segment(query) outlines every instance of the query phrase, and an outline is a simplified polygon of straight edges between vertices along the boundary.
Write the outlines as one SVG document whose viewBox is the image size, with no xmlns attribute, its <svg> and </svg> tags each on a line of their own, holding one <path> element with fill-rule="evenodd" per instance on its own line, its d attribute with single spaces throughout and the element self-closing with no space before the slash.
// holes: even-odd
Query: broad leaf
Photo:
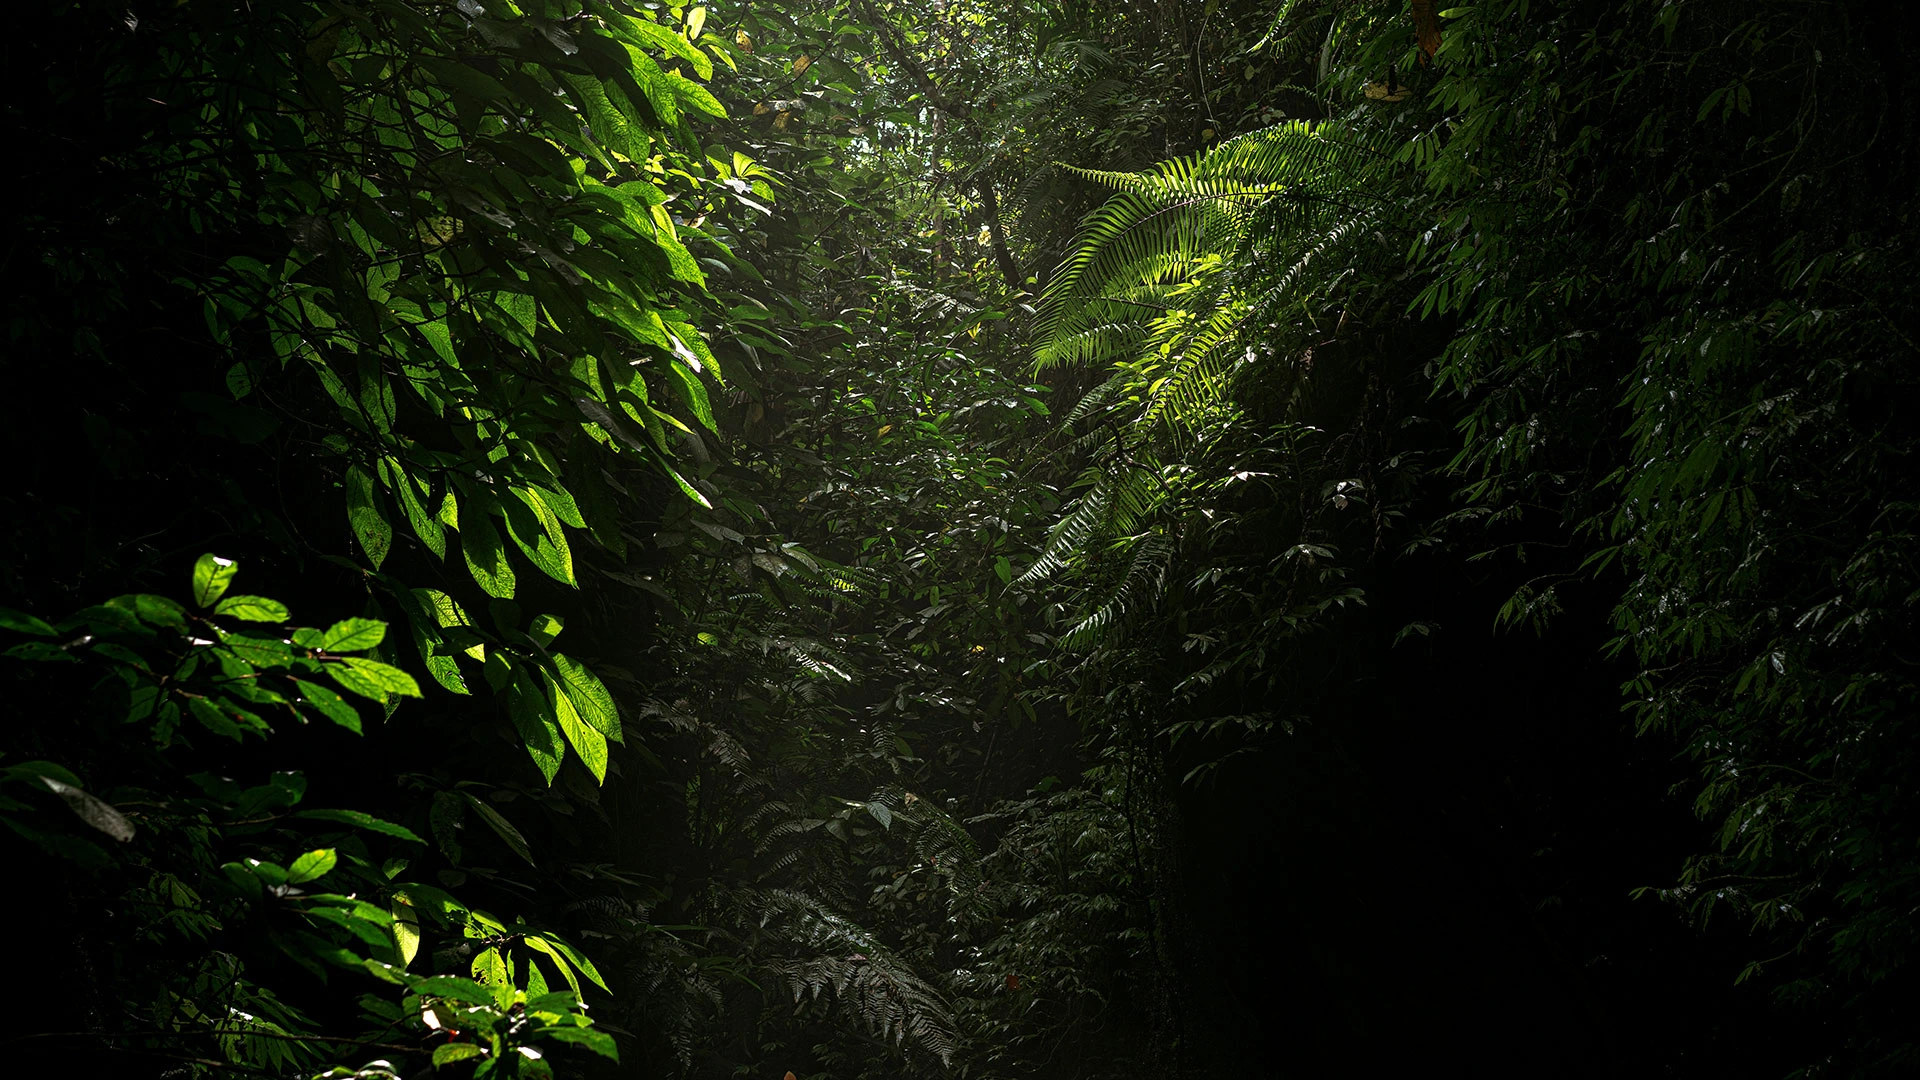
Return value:
<svg viewBox="0 0 1920 1080">
<path fill-rule="evenodd" d="M 552 656 L 555 675 L 580 717 L 610 741 L 621 742 L 623 737 L 619 716 L 613 697 L 602 682 L 592 671 L 566 655 L 557 653 Z"/>
<path fill-rule="evenodd" d="M 340 653 L 362 651 L 376 647 L 384 640 L 386 625 L 383 621 L 361 618 L 349 618 L 336 623 L 323 632 L 313 647 L 323 651 Z"/>
<path fill-rule="evenodd" d="M 356 465 L 347 470 L 345 482 L 347 513 L 350 526 L 373 568 L 378 571 L 391 548 L 393 531 L 381 506 L 373 477 Z"/>
<path fill-rule="evenodd" d="M 535 864 L 526 840 L 518 830 L 491 806 L 468 792 L 461 792 L 468 804 L 480 817 L 508 846 L 512 851 L 531 865 Z"/>
<path fill-rule="evenodd" d="M 315 880 L 326 875 L 336 866 L 338 859 L 334 849 L 317 849 L 297 857 L 288 869 L 287 880 L 289 884 L 299 884 Z"/>
<path fill-rule="evenodd" d="M 460 536 L 462 553 L 473 579 L 488 595 L 503 599 L 511 599 L 515 594 L 516 580 L 500 537 L 489 515 L 476 506 L 466 513 Z"/>
<path fill-rule="evenodd" d="M 56 636 L 57 632 L 52 625 L 37 617 L 11 608 L 0 607 L 0 628 L 25 633 L 48 637 Z"/>
<path fill-rule="evenodd" d="M 214 614 L 255 622 L 284 622 L 289 616 L 289 611 L 283 603 L 269 598 L 256 596 L 231 596 L 221 600 L 214 609 Z"/>
<path fill-rule="evenodd" d="M 513 671 L 508 692 L 508 713 L 536 766 L 548 784 L 553 782 L 564 756 L 562 734 L 550 700 L 543 694 L 525 668 Z"/>
<path fill-rule="evenodd" d="M 308 820 L 325 821 L 348 825 L 415 843 L 425 843 L 424 839 L 403 826 L 381 819 L 360 811 L 341 809 L 314 809 L 300 811 L 294 814 L 295 818 Z"/>
<path fill-rule="evenodd" d="M 210 553 L 201 556 L 197 561 L 193 570 L 192 596 L 199 607 L 207 607 L 219 600 L 231 583 L 237 571 L 237 563 L 233 560 L 217 556 Z"/>
<path fill-rule="evenodd" d="M 411 675 L 391 665 L 363 658 L 352 657 L 326 662 L 325 671 L 346 690 L 383 703 L 387 694 L 414 697 L 421 696 L 418 685 Z"/>
<path fill-rule="evenodd" d="M 601 733 L 583 721 L 566 692 L 552 675 L 543 672 L 547 682 L 555 715 L 566 738 L 597 781 L 604 782 L 608 761 L 607 740 Z"/>
<path fill-rule="evenodd" d="M 317 683 L 296 679 L 293 680 L 305 702 L 333 722 L 357 734 L 362 732 L 361 719 L 356 709 L 333 691 Z"/>
</svg>

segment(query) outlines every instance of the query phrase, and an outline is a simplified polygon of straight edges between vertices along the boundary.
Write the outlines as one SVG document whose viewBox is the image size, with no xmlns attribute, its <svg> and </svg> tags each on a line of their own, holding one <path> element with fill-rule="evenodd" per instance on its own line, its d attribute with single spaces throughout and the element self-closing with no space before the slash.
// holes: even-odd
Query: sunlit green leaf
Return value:
<svg viewBox="0 0 1920 1080">
<path fill-rule="evenodd" d="M 384 701 L 387 694 L 414 697 L 421 696 L 418 685 L 411 675 L 396 667 L 366 658 L 350 657 L 326 662 L 325 671 L 345 689 L 376 701 Z"/>
<path fill-rule="evenodd" d="M 477 508 L 472 508 L 466 513 L 460 536 L 462 553 L 473 579 L 488 595 L 509 600 L 515 595 L 516 581 L 500 537 L 489 516 Z"/>
<path fill-rule="evenodd" d="M 552 675 L 543 672 L 547 681 L 554 714 L 565 737 L 598 782 L 604 782 L 608 761 L 608 750 L 606 737 L 582 720 L 567 692 Z"/>
<path fill-rule="evenodd" d="M 221 600 L 214 608 L 214 614 L 254 622 L 284 622 L 290 616 L 287 607 L 279 601 L 259 596 L 230 596 Z"/>
<path fill-rule="evenodd" d="M 337 863 L 338 859 L 334 849 L 317 849 L 297 857 L 288 869 L 287 879 L 290 884 L 298 884 L 318 879 L 331 871 Z"/>
<path fill-rule="evenodd" d="M 193 570 L 193 595 L 195 603 L 201 607 L 207 607 L 219 600 L 231 583 L 238 569 L 235 561 L 211 554 L 204 554 L 197 561 Z"/>
<path fill-rule="evenodd" d="M 323 632 L 313 647 L 323 651 L 339 653 L 364 651 L 378 646 L 384 639 L 387 625 L 379 620 L 360 618 L 349 618 L 337 622 Z"/>
<path fill-rule="evenodd" d="M 526 748 L 544 779 L 551 784 L 557 774 L 564 755 L 563 736 L 550 699 L 540 691 L 530 674 L 523 668 L 512 672 L 508 696 L 508 713 Z"/>
<path fill-rule="evenodd" d="M 361 720 L 356 709 L 332 690 L 313 682 L 295 679 L 294 683 L 298 687 L 302 700 L 333 722 L 357 734 L 362 733 Z"/>
</svg>

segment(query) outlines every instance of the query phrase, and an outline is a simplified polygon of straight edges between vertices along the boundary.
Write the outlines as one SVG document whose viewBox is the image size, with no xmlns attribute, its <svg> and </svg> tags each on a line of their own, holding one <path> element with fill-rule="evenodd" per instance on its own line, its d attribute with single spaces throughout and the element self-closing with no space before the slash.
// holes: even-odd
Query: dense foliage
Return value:
<svg viewBox="0 0 1920 1080">
<path fill-rule="evenodd" d="M 199 0 L 35 11 L 6 42 L 7 128 L 25 180 L 9 204 L 6 552 L 0 560 L 0 681 L 17 718 L 0 744 L 0 850 L 31 885 L 3 1042 L 17 1068 L 121 1075 L 1067 1077 L 1341 1074 L 1473 1060 L 1545 1074 L 1892 1076 L 1911 1070 L 1917 922 L 1913 435 L 1915 118 L 1898 101 L 1897 24 L 1862 5 L 1623 0 L 1577 5 L 1218 0 L 644 3 L 621 0 Z"/>
</svg>

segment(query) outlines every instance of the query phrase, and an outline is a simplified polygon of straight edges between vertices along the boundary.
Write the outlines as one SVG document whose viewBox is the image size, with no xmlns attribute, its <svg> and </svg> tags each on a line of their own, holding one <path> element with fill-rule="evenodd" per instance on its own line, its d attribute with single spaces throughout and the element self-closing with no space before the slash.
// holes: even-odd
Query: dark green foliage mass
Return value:
<svg viewBox="0 0 1920 1080">
<path fill-rule="evenodd" d="M 1243 0 L 726 0 L 284 0 L 80 3 L 24 11 L 3 43 L 9 149 L 0 572 L 0 857 L 18 881 L 0 1054 L 18 1072 L 137 1076 L 1083 1078 L 1443 1073 L 1855 1077 L 1910 1073 L 1920 904 L 1914 454 L 1916 122 L 1903 100 L 1898 14 L 1848 3 Z"/>
</svg>

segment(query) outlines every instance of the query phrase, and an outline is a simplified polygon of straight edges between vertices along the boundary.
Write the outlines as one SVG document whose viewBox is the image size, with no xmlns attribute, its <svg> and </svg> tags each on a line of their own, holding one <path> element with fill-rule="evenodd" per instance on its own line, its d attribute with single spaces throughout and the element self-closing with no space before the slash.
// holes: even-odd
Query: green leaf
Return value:
<svg viewBox="0 0 1920 1080">
<path fill-rule="evenodd" d="M 306 853 L 296 858 L 288 870 L 287 880 L 291 884 L 299 884 L 317 879 L 327 874 L 337 865 L 338 859 L 334 849 L 318 849 Z"/>
<path fill-rule="evenodd" d="M 316 683 L 294 679 L 295 684 L 305 702 L 333 722 L 357 734 L 362 732 L 361 719 L 356 709 L 333 691 Z"/>
<path fill-rule="evenodd" d="M 244 595 L 228 597 L 220 601 L 214 609 L 214 615 L 223 615 L 247 621 L 262 622 L 283 622 L 289 617 L 289 610 L 281 602 L 265 597 Z"/>
<path fill-rule="evenodd" d="M 373 569 L 378 570 L 391 549 L 392 529 L 380 504 L 373 477 L 358 466 L 350 466 L 346 472 L 345 483 L 348 521 Z"/>
<path fill-rule="evenodd" d="M 194 565 L 192 593 L 195 603 L 201 607 L 210 606 L 220 599 L 237 573 L 237 562 L 208 553 L 201 556 Z"/>
<path fill-rule="evenodd" d="M 422 696 L 417 683 L 412 676 L 397 667 L 365 658 L 351 657 L 327 662 L 325 671 L 345 689 L 376 701 L 384 702 L 386 694 L 414 697 Z"/>
<path fill-rule="evenodd" d="M 47 642 L 31 641 L 13 646 L 4 651 L 1 655 L 12 658 L 38 662 L 77 662 L 73 656 L 60 646 Z"/>
<path fill-rule="evenodd" d="M 241 632 L 220 631 L 219 642 L 222 649 L 247 664 L 259 668 L 277 668 L 287 666 L 295 657 L 286 641 L 278 637 L 269 637 Z"/>
<path fill-rule="evenodd" d="M 489 596 L 510 600 L 515 594 L 516 582 L 514 572 L 508 562 L 503 544 L 488 514 L 477 508 L 470 508 L 460 535 L 462 553 L 473 579 Z"/>
<path fill-rule="evenodd" d="M 604 990 L 609 988 L 590 960 L 573 947 L 558 938 L 548 935 L 542 935 L 545 941 L 591 981 Z"/>
<path fill-rule="evenodd" d="M 540 497 L 529 489 L 516 487 L 511 490 L 518 502 L 507 504 L 507 520 L 510 534 L 518 547 L 544 572 L 556 580 L 569 585 L 576 585 L 570 548 L 561 521 Z"/>
<path fill-rule="evenodd" d="M 444 558 L 446 549 L 445 526 L 425 507 L 411 479 L 397 458 L 387 458 L 387 470 L 392 482 L 392 488 L 413 531 L 436 558 Z"/>
<path fill-rule="evenodd" d="M 708 429 L 717 433 L 718 429 L 713 415 L 707 390 L 697 374 L 683 363 L 671 362 L 665 365 L 671 384 L 697 420 Z"/>
<path fill-rule="evenodd" d="M 197 720 L 211 732 L 238 741 L 244 736 L 241 727 L 232 716 L 204 697 L 197 697 L 190 700 L 189 708 Z"/>
<path fill-rule="evenodd" d="M 562 685 L 549 673 L 543 672 L 549 688 L 555 715 L 566 738 L 597 781 L 604 783 L 608 760 L 606 737 L 583 721 Z"/>
<path fill-rule="evenodd" d="M 610 741 L 621 742 L 623 737 L 619 716 L 613 697 L 598 677 L 582 664 L 563 654 L 552 655 L 555 674 L 580 717 Z"/>
<path fill-rule="evenodd" d="M 491 991 L 470 979 L 454 976 L 439 975 L 423 979 L 411 986 L 412 993 L 424 997 L 435 997 L 451 999 L 473 1005 L 485 1006 L 494 1003 Z"/>
<path fill-rule="evenodd" d="M 393 920 L 392 931 L 397 952 L 403 968 L 411 964 L 418 952 L 421 940 L 420 922 L 410 900 L 402 894 L 395 894 L 390 901 L 389 910 Z"/>
<path fill-rule="evenodd" d="M 424 839 L 403 826 L 381 819 L 360 811 L 343 809 L 314 809 L 300 811 L 294 814 L 295 818 L 344 824 L 415 843 L 425 843 Z"/>
<path fill-rule="evenodd" d="M 526 840 L 512 824 L 489 805 L 468 792 L 461 792 L 469 805 L 480 817 L 508 846 L 514 853 L 531 865 L 535 863 Z"/>
<path fill-rule="evenodd" d="M 562 523 L 575 528 L 586 528 L 586 522 L 571 492 L 557 486 L 552 487 L 536 486 L 526 489 L 532 494 L 540 499 Z"/>
<path fill-rule="evenodd" d="M 0 628 L 47 637 L 57 636 L 57 632 L 53 626 L 38 617 L 9 608 L 0 607 Z"/>
<path fill-rule="evenodd" d="M 610 1035 L 592 1028 L 567 1026 L 563 1027 L 557 1026 L 537 1029 L 532 1033 L 534 1038 L 545 1038 L 560 1042 L 582 1045 L 593 1052 L 614 1061 L 618 1061 L 618 1051 L 614 1040 Z"/>
<path fill-rule="evenodd" d="M 564 628 L 564 622 L 559 617 L 549 614 L 541 614 L 534 617 L 528 631 L 528 635 L 537 645 L 544 647 L 556 639 Z"/>
<path fill-rule="evenodd" d="M 581 987 L 572 965 L 568 963 L 561 953 L 541 937 L 534 935 L 527 935 L 523 940 L 527 946 L 550 957 L 557 969 L 570 986 L 572 995 L 577 998 L 581 993 Z M 529 1003 L 529 1011 L 533 1011 L 531 1003 Z"/>
<path fill-rule="evenodd" d="M 185 606 L 170 598 L 148 594 L 135 594 L 128 596 L 120 597 L 108 602 L 116 606 L 129 606 L 140 620 L 151 625 L 167 629 L 184 630 L 187 626 Z"/>
<path fill-rule="evenodd" d="M 488 1052 L 482 1047 L 472 1043 L 447 1043 L 435 1048 L 432 1055 L 432 1064 L 437 1069 L 445 1065 L 483 1056 Z"/>
<path fill-rule="evenodd" d="M 68 769 L 54 762 L 43 760 L 32 760 L 9 766 L 0 772 L 0 778 L 9 779 L 26 779 L 44 777 L 50 777 L 77 788 L 84 786 L 79 777 Z"/>
<path fill-rule="evenodd" d="M 536 766 L 547 783 L 552 784 L 564 756 L 562 733 L 550 702 L 524 668 L 513 672 L 508 694 L 508 712 Z"/>
<path fill-rule="evenodd" d="M 386 625 L 383 621 L 361 618 L 349 618 L 335 623 L 324 632 L 313 647 L 325 652 L 357 652 L 376 647 L 384 640 Z"/>
</svg>

